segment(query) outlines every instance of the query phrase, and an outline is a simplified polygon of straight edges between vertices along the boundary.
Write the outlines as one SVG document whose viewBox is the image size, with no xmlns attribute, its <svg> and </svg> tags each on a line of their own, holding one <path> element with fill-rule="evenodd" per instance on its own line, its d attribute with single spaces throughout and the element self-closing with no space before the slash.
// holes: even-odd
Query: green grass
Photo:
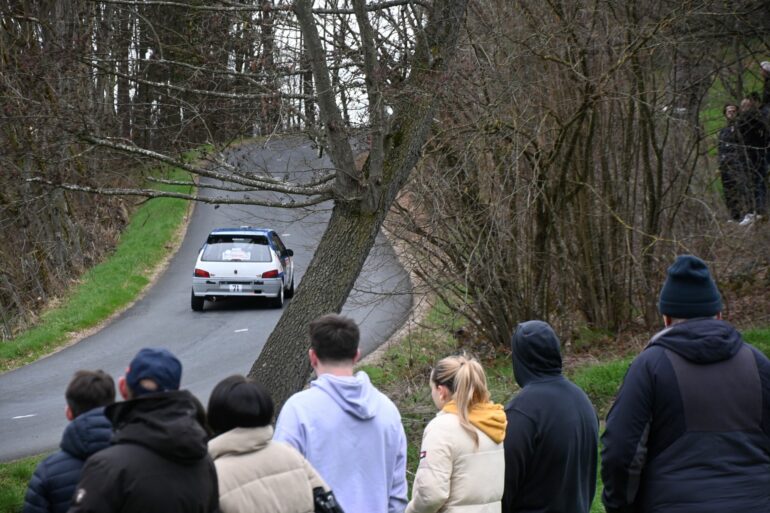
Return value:
<svg viewBox="0 0 770 513">
<path fill-rule="evenodd" d="M 183 200 L 166 198 L 148 200 L 133 213 L 129 225 L 121 235 L 115 252 L 104 262 L 87 271 L 59 306 L 45 312 L 36 326 L 0 346 L 0 373 L 29 363 L 50 352 L 68 341 L 72 334 L 95 326 L 132 302 L 148 283 L 155 268 L 172 250 L 171 244 L 186 215 L 188 204 Z M 189 180 L 189 174 L 179 169 L 170 169 L 162 172 L 168 179 Z M 158 189 L 190 192 L 188 187 L 158 185 Z"/>
<path fill-rule="evenodd" d="M 735 98 L 726 90 L 722 82 L 719 79 L 715 80 L 710 89 L 703 108 L 700 113 L 700 119 L 703 124 L 706 135 L 713 137 L 709 146 L 709 151 L 710 155 L 716 155 L 716 136 L 719 130 L 724 127 L 726 123 L 723 114 L 723 108 L 726 103 L 740 104 L 741 98 Z M 749 64 L 751 67 L 744 72 L 743 79 L 743 88 L 745 95 L 752 91 L 762 92 L 763 80 L 758 73 L 758 70 L 754 64 Z"/>
<path fill-rule="evenodd" d="M 0 513 L 17 513 L 21 511 L 24 497 L 28 482 L 36 466 L 45 456 L 44 454 L 25 458 L 8 463 L 0 464 Z"/>
<path fill-rule="evenodd" d="M 768 356 L 770 356 L 770 328 L 764 328 L 762 329 L 753 329 L 743 332 L 744 339 Z"/>
<path fill-rule="evenodd" d="M 578 368 L 572 371 L 569 376 L 572 381 L 585 391 L 596 408 L 601 418 L 604 418 L 615 396 L 630 363 L 632 358 L 610 361 Z"/>
<path fill-rule="evenodd" d="M 148 201 L 135 211 L 114 252 L 108 259 L 85 273 L 71 292 L 62 302 L 62 306 L 46 312 L 36 326 L 0 346 L 0 372 L 26 364 L 55 349 L 68 340 L 72 333 L 96 326 L 115 312 L 131 303 L 149 282 L 151 275 L 172 249 L 172 244 L 187 212 L 188 206 L 185 200 L 162 198 Z M 27 485 L 35 467 L 47 455 L 40 455 L 0 464 L 0 513 L 17 513 L 21 510 Z M 161 173 L 166 178 L 177 180 L 190 180 L 189 174 L 179 169 L 168 169 Z M 188 187 L 158 185 L 158 189 L 182 192 L 190 192 Z"/>
</svg>

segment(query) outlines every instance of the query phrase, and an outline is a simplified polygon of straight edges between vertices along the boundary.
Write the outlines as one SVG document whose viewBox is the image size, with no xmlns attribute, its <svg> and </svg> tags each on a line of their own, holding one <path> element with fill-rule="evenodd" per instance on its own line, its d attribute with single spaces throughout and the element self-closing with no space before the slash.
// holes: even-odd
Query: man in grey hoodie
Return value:
<svg viewBox="0 0 770 513">
<path fill-rule="evenodd" d="M 340 505 L 345 512 L 390 513 L 402 513 L 407 505 L 406 462 L 406 439 L 399 412 L 394 404 L 372 385 L 365 372 L 354 372 L 354 365 L 360 357 L 358 327 L 353 320 L 338 315 L 330 314 L 317 319 L 310 324 L 310 341 L 309 358 L 317 376 L 308 389 L 294 394 L 284 405 L 276 423 L 274 440 L 286 442 L 296 448 L 310 462 L 334 492 Z"/>
</svg>

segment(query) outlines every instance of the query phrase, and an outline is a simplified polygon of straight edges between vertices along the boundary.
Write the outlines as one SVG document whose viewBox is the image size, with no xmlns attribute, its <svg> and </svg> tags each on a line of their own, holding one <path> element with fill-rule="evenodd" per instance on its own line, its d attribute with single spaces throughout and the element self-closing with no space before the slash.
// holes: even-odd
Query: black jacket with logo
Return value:
<svg viewBox="0 0 770 513">
<path fill-rule="evenodd" d="M 97 453 L 87 460 L 69 513 L 125 512 L 148 513 L 210 513 L 218 510 L 218 487 L 215 467 L 207 451 L 207 434 L 199 422 L 199 402 L 188 391 L 171 391 L 143 396 L 107 407 L 106 414 L 113 424 L 115 431 L 111 446 Z"/>
<path fill-rule="evenodd" d="M 692 319 L 674 325 L 658 333 L 639 356 L 631 364 L 617 398 L 608 415 L 602 453 L 603 502 L 608 513 L 622 512 L 713 513 L 729 511 L 748 513 L 770 512 L 770 362 L 763 354 L 743 341 L 739 333 L 726 321 L 714 319 Z"/>
</svg>

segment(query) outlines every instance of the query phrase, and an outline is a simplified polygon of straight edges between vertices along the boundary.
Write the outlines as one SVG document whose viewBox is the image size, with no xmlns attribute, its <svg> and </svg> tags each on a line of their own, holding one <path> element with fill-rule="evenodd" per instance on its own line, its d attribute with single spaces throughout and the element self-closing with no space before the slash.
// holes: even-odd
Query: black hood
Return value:
<svg viewBox="0 0 770 513">
<path fill-rule="evenodd" d="M 675 352 L 687 360 L 699 364 L 713 363 L 729 359 L 737 353 L 743 343 L 739 332 L 730 324 L 723 320 L 711 318 L 699 318 L 679 322 L 661 331 L 653 337 L 648 346 L 662 346 Z"/>
<path fill-rule="evenodd" d="M 64 430 L 60 446 L 62 450 L 80 459 L 84 460 L 94 453 L 109 446 L 112 435 L 112 424 L 105 416 L 103 407 L 98 407 L 81 414 L 71 421 Z"/>
<path fill-rule="evenodd" d="M 196 463 L 207 454 L 207 434 L 200 422 L 200 402 L 186 390 L 150 394 L 122 402 L 116 403 L 108 407 L 105 412 L 113 424 L 115 432 L 112 442 L 116 444 L 121 443 L 135 443 L 146 447 L 166 458 L 181 463 Z"/>
<path fill-rule="evenodd" d="M 527 383 L 561 375 L 562 370 L 562 360 L 560 350 L 560 342 L 550 325 L 542 321 L 535 320 L 520 323 L 513 335 L 511 344 L 513 365 L 515 378 L 520 387 L 524 387 Z"/>
</svg>

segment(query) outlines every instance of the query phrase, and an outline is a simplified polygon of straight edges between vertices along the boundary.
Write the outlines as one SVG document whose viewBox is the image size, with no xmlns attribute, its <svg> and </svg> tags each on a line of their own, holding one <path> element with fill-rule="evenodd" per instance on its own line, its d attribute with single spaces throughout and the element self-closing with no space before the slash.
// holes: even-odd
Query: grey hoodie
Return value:
<svg viewBox="0 0 770 513">
<path fill-rule="evenodd" d="M 287 442 L 303 454 L 329 485 L 345 512 L 401 513 L 406 507 L 406 440 L 399 412 L 393 403 L 373 386 L 365 372 L 358 372 L 355 376 L 343 377 L 324 374 L 312 382 L 310 388 L 294 395 L 286 402 L 277 420 L 274 440 Z"/>
</svg>

